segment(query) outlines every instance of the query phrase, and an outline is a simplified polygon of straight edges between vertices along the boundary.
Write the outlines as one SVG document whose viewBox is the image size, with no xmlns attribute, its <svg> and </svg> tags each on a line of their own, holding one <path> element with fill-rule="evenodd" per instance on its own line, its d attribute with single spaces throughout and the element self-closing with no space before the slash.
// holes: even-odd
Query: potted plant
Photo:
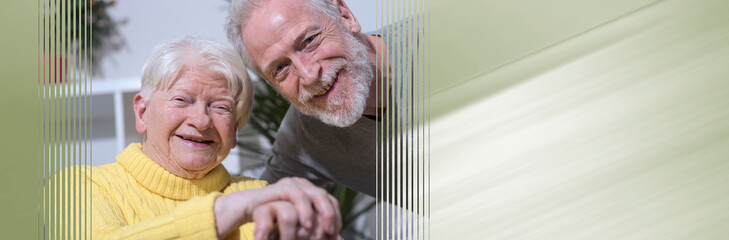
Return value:
<svg viewBox="0 0 729 240">
<path fill-rule="evenodd" d="M 59 2 L 49 2 L 47 6 L 43 6 L 46 13 L 42 24 L 47 32 L 45 41 L 43 44 L 46 48 L 42 64 L 49 83 L 65 83 L 69 70 L 69 65 L 79 68 L 90 69 L 80 66 L 85 60 L 91 64 L 92 73 L 98 71 L 98 64 L 102 58 L 110 53 L 118 50 L 124 45 L 124 41 L 117 27 L 124 22 L 115 20 L 108 14 L 108 9 L 116 4 L 116 0 L 67 0 Z"/>
</svg>

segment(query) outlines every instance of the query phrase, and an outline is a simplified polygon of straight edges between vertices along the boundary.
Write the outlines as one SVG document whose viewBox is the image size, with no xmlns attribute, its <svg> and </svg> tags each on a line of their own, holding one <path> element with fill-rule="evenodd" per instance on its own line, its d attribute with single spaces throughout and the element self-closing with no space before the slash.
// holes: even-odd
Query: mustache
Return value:
<svg viewBox="0 0 729 240">
<path fill-rule="evenodd" d="M 315 95 L 324 89 L 325 86 L 330 85 L 334 81 L 336 76 L 338 72 L 347 66 L 347 60 L 343 58 L 338 58 L 333 60 L 332 64 L 329 68 L 325 70 L 319 80 L 307 86 L 304 86 L 304 88 L 299 95 L 299 102 L 306 102 L 310 100 Z"/>
</svg>

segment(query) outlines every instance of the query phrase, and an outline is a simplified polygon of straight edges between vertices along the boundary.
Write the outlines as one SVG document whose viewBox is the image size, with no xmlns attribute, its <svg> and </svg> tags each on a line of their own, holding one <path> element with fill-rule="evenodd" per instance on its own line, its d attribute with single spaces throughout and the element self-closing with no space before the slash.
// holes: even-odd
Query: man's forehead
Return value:
<svg viewBox="0 0 729 240">
<path fill-rule="evenodd" d="M 266 26 L 278 26 L 284 23 L 284 21 L 292 17 L 296 10 L 295 5 L 299 5 L 301 1 L 295 0 L 287 1 L 275 0 L 271 0 L 257 9 L 252 12 L 251 20 L 250 24 Z M 289 4 L 284 4 L 285 1 Z"/>
<path fill-rule="evenodd" d="M 299 25 L 304 19 L 311 18 L 317 18 L 320 13 L 311 9 L 307 4 L 300 0 L 272 0 L 253 12 L 249 20 L 242 32 L 243 38 L 250 56 L 260 68 L 263 63 L 259 58 L 263 57 L 270 47 L 280 41 L 289 41 L 293 39 L 284 39 L 295 37 L 296 32 L 304 30 Z"/>
<path fill-rule="evenodd" d="M 253 48 L 266 47 L 274 43 L 281 38 L 284 33 L 285 35 L 285 29 L 289 28 L 295 15 L 285 6 L 276 7 L 268 5 L 273 5 L 276 1 L 272 1 L 253 12 L 248 22 L 242 32 L 244 38 L 249 48 Z"/>
</svg>

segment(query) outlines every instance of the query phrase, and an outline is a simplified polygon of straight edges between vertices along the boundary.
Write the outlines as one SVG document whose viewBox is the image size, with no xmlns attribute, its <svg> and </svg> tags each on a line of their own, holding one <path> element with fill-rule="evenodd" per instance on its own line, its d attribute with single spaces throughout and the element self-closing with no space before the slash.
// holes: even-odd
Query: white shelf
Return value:
<svg viewBox="0 0 729 240">
<path fill-rule="evenodd" d="M 123 96 L 124 93 L 131 93 L 138 92 L 141 88 L 141 80 L 138 78 L 124 78 L 126 79 L 102 80 L 95 80 L 92 82 L 91 95 L 95 96 L 111 94 L 113 97 L 114 123 L 115 127 L 116 148 L 117 152 L 121 152 L 126 146 L 125 140 L 126 138 L 124 126 L 125 126 L 124 111 L 125 106 Z"/>
<path fill-rule="evenodd" d="M 132 92 L 138 92 L 141 88 L 141 80 L 138 78 L 124 78 L 126 79 L 104 80 L 95 80 L 92 82 L 92 86 L 91 90 L 93 95 L 113 94 L 117 92 L 123 93 Z"/>
</svg>

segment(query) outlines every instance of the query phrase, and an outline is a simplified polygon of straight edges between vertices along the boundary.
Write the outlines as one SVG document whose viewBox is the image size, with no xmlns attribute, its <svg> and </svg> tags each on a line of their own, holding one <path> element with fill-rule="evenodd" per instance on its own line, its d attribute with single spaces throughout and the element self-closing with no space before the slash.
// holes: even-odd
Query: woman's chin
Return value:
<svg viewBox="0 0 729 240">
<path fill-rule="evenodd" d="M 197 158 L 193 156 L 189 156 L 185 159 L 178 159 L 178 165 L 184 173 L 182 175 L 190 176 L 194 176 L 194 178 L 199 178 L 205 175 L 219 164 L 218 162 L 213 159 L 205 158 Z"/>
<path fill-rule="evenodd" d="M 179 177 L 187 179 L 197 179 L 201 178 L 207 174 L 212 168 L 210 169 L 197 170 L 183 169 L 177 173 L 172 172 Z"/>
</svg>

